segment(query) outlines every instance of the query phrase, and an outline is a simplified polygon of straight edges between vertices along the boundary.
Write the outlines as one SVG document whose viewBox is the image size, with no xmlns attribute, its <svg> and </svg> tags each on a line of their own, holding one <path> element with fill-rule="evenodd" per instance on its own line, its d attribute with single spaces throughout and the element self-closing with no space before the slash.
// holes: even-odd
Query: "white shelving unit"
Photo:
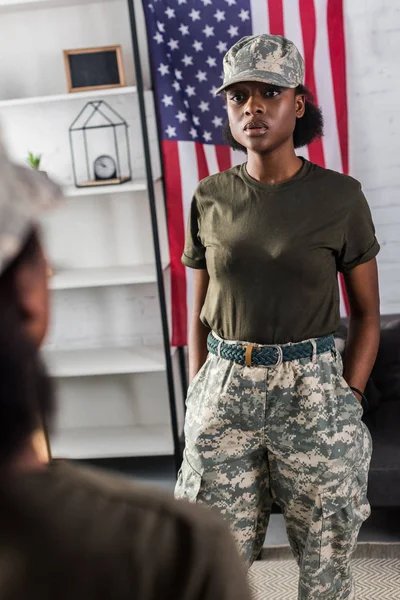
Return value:
<svg viewBox="0 0 400 600">
<path fill-rule="evenodd" d="M 94 0 L 0 0 L 0 12 L 24 11 L 27 10 L 69 6 L 88 4 L 92 4 Z M 98 3 L 108 1 L 106 0 L 97 0 Z"/>
<path fill-rule="evenodd" d="M 57 272 L 51 279 L 49 287 L 53 290 L 63 290 L 85 288 L 93 288 L 129 285 L 151 283 L 157 283 L 157 278 L 154 264 L 144 264 L 142 265 L 136 265 L 109 267 L 102 267 L 82 269 L 74 269 Z M 164 271 L 169 265 L 164 264 Z"/>
<path fill-rule="evenodd" d="M 170 427 L 162 426 L 112 427 L 96 428 L 96 430 L 89 428 L 79 428 L 72 430 L 67 430 L 55 436 L 52 443 L 54 453 L 58 456 L 71 459 L 87 459 L 96 458 L 100 455 L 105 458 L 132 456 L 156 456 L 173 454 Z"/>
<path fill-rule="evenodd" d="M 66 93 L 24 98 L 16 98 L 0 101 L 0 109 L 7 108 L 27 106 L 42 104 L 88 100 L 96 100 L 99 96 L 99 91 L 87 91 L 85 92 Z M 136 86 L 125 86 L 127 87 L 106 89 L 102 90 L 101 95 L 101 99 L 111 97 L 136 94 L 137 90 Z"/>
<path fill-rule="evenodd" d="M 163 344 L 145 165 L 127 2 L 123 0 L 0 0 L 0 54 L 10 58 L 1 64 L 0 120 L 7 144 L 14 158 L 23 163 L 28 151 L 43 153 L 43 169 L 63 187 L 66 200 L 61 208 L 45 218 L 42 225 L 49 261 L 53 269 L 49 284 L 52 291 L 53 311 L 52 325 L 43 353 L 50 373 L 57 381 L 59 411 L 56 428 L 50 438 L 53 456 L 84 459 L 173 454 L 174 450 L 168 403 L 165 354 Z M 120 185 L 77 188 L 73 184 L 68 127 L 87 102 L 103 99 L 128 122 L 131 153 L 132 180 Z M 127 87 L 67 94 L 62 53 L 63 49 L 121 44 Z M 164 281 L 169 284 L 169 257 L 153 95 L 150 89 L 145 92 L 147 120 L 150 138 Z M 144 22 L 139 32 L 146 88 L 150 86 Z"/>
<path fill-rule="evenodd" d="M 66 197 L 89 196 L 94 196 L 117 193 L 124 193 L 146 191 L 147 189 L 147 181 L 139 179 L 141 180 L 132 181 L 117 185 L 112 185 L 97 187 L 86 187 L 78 188 L 73 186 L 69 186 L 64 189 L 64 194 Z"/>
<path fill-rule="evenodd" d="M 109 375 L 119 375 L 141 373 L 151 373 L 164 372 L 165 368 L 164 352 L 162 346 L 142 346 L 134 348 L 97 348 L 73 350 L 44 351 L 44 356 L 50 372 L 53 377 L 62 378 L 85 377 Z"/>
</svg>

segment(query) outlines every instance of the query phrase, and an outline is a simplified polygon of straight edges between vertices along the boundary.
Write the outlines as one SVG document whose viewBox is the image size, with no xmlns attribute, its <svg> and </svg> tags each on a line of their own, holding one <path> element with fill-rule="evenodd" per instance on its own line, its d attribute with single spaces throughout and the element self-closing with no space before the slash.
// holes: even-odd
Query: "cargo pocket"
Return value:
<svg viewBox="0 0 400 600">
<path fill-rule="evenodd" d="M 366 496 L 367 490 L 367 465 L 362 465 L 359 472 L 353 471 L 347 478 L 337 485 L 322 491 L 321 496 L 322 521 L 320 547 L 320 570 L 340 569 L 344 578 L 348 570 L 351 556 L 356 546 L 358 536 L 361 525 L 370 516 L 370 506 Z"/>
<path fill-rule="evenodd" d="M 175 489 L 175 498 L 181 499 L 185 499 L 191 502 L 196 503 L 199 492 L 201 487 L 202 477 L 191 465 L 187 458 L 186 450 L 184 453 L 183 462 L 178 474 L 178 477 Z"/>
<path fill-rule="evenodd" d="M 186 399 L 186 406 L 187 406 L 191 396 L 192 396 L 196 389 L 196 387 L 201 377 L 208 367 L 209 360 L 210 356 L 210 354 L 209 353 L 205 362 L 196 374 L 190 383 L 187 390 Z"/>
<path fill-rule="evenodd" d="M 341 385 L 343 392 L 343 396 L 346 403 L 354 408 L 360 417 L 361 418 L 363 414 L 364 410 L 362 404 L 358 399 L 349 385 L 346 381 L 342 375 L 341 378 Z"/>
</svg>

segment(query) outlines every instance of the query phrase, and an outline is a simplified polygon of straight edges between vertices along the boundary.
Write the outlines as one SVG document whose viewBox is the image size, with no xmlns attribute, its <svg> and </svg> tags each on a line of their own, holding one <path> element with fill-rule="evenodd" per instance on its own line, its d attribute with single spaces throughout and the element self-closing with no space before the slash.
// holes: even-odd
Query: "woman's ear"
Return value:
<svg viewBox="0 0 400 600">
<path fill-rule="evenodd" d="M 306 104 L 305 96 L 303 95 L 296 95 L 295 100 L 296 119 L 297 118 L 301 118 L 303 117 L 305 112 Z"/>
</svg>

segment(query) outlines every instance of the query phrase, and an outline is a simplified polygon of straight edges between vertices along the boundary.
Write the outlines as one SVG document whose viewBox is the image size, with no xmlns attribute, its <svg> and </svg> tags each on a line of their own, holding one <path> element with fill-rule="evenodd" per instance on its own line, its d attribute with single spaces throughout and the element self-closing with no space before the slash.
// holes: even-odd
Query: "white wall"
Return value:
<svg viewBox="0 0 400 600">
<path fill-rule="evenodd" d="M 361 181 L 371 207 L 381 248 L 378 258 L 380 274 L 381 310 L 384 314 L 400 313 L 400 118 L 399 102 L 400 86 L 400 3 L 396 0 L 345 0 L 345 11 L 350 137 L 350 173 Z"/>
</svg>

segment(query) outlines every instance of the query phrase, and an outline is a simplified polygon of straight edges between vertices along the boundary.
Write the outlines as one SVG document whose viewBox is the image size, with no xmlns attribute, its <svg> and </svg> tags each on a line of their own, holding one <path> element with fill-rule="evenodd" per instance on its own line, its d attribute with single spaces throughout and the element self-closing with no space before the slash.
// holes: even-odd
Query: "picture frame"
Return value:
<svg viewBox="0 0 400 600">
<path fill-rule="evenodd" d="M 115 45 L 109 46 L 64 50 L 63 52 L 68 92 L 70 93 L 105 89 L 117 87 L 125 87 L 126 83 L 122 57 L 121 45 Z"/>
</svg>

